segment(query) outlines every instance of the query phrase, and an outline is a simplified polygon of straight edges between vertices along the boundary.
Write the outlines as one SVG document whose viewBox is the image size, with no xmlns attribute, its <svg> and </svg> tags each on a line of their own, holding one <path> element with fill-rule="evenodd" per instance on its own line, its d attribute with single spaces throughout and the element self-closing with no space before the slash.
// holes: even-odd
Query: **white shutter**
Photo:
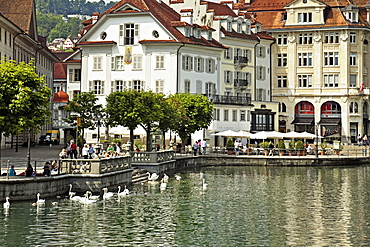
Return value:
<svg viewBox="0 0 370 247">
<path fill-rule="evenodd" d="M 138 44 L 139 40 L 139 24 L 135 24 L 134 27 L 134 44 Z"/>
<path fill-rule="evenodd" d="M 111 81 L 111 93 L 114 92 L 115 92 L 115 81 Z"/>
<path fill-rule="evenodd" d="M 196 82 L 196 93 L 201 94 L 202 92 L 202 81 L 198 80 Z"/>
<path fill-rule="evenodd" d="M 186 66 L 186 56 L 183 55 L 182 58 L 182 70 L 185 70 Z"/>
<path fill-rule="evenodd" d="M 74 70 L 73 69 L 69 69 L 69 82 L 73 82 L 74 80 L 73 76 L 74 74 Z"/>
<path fill-rule="evenodd" d="M 111 58 L 111 70 L 115 70 L 116 66 L 115 65 L 115 58 L 113 55 Z"/>
<path fill-rule="evenodd" d="M 93 81 L 89 81 L 89 92 L 92 92 L 93 85 Z"/>
<path fill-rule="evenodd" d="M 132 89 L 132 81 L 128 81 L 128 89 Z"/>
<path fill-rule="evenodd" d="M 122 24 L 120 25 L 119 26 L 119 45 L 123 45 L 124 43 L 124 25 Z"/>
<path fill-rule="evenodd" d="M 101 90 L 100 94 L 104 95 L 104 90 L 105 92 L 104 87 L 104 81 L 101 81 Z"/>
</svg>

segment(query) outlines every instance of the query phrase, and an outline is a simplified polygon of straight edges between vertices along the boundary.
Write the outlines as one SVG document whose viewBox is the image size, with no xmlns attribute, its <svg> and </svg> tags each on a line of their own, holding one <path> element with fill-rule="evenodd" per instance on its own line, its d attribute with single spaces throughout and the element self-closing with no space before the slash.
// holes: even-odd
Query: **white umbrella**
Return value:
<svg viewBox="0 0 370 247">
<path fill-rule="evenodd" d="M 316 137 L 316 135 L 311 133 L 305 132 L 301 132 L 303 133 L 299 133 L 303 136 L 300 138 L 303 138 L 312 139 Z"/>
<path fill-rule="evenodd" d="M 218 133 L 212 134 L 210 135 L 218 136 L 233 137 L 239 137 L 239 133 L 235 131 L 231 130 L 227 130 L 225 131 L 220 132 Z"/>
<path fill-rule="evenodd" d="M 283 137 L 282 133 L 274 131 L 262 131 L 250 135 L 250 138 L 253 139 L 267 139 L 271 138 L 272 139 L 276 139 L 283 138 Z"/>
<path fill-rule="evenodd" d="M 292 131 L 287 133 L 282 133 L 283 137 L 288 138 L 299 138 L 301 137 L 299 132 Z"/>
</svg>

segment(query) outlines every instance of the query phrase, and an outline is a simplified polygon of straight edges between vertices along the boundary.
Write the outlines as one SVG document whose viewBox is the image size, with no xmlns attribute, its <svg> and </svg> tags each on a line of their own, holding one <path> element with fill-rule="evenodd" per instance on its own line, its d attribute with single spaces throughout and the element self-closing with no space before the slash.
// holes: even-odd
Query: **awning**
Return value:
<svg viewBox="0 0 370 247">
<path fill-rule="evenodd" d="M 339 125 L 341 120 L 340 118 L 324 118 L 320 120 L 319 125 Z"/>
<path fill-rule="evenodd" d="M 313 118 L 306 118 L 299 117 L 295 118 L 291 124 L 304 125 L 312 125 L 314 120 Z"/>
</svg>

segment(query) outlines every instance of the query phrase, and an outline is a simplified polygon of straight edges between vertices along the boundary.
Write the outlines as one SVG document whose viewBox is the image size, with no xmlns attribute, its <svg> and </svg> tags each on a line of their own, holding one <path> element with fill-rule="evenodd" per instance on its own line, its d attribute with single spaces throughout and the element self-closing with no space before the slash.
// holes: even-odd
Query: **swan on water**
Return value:
<svg viewBox="0 0 370 247">
<path fill-rule="evenodd" d="M 76 192 L 72 192 L 72 184 L 69 184 L 70 189 L 69 190 L 69 196 L 70 198 L 74 196 L 75 196 Z"/>
<path fill-rule="evenodd" d="M 121 191 L 121 186 L 118 186 L 118 191 L 117 195 L 120 196 L 124 196 L 129 195 L 130 192 L 127 188 L 125 184 L 125 188 L 121 193 L 120 189 Z"/>
<path fill-rule="evenodd" d="M 206 190 L 207 189 L 207 185 L 208 185 L 205 181 L 204 177 L 202 180 L 202 186 L 203 190 Z"/>
<path fill-rule="evenodd" d="M 100 195 L 92 195 L 92 192 L 91 191 L 87 191 L 89 194 L 88 198 L 92 200 L 96 200 L 95 201 L 100 199 Z"/>
<path fill-rule="evenodd" d="M 177 181 L 181 180 L 181 176 L 177 174 L 175 174 L 175 178 Z"/>
<path fill-rule="evenodd" d="M 45 199 L 40 199 L 40 193 L 37 193 L 37 201 L 34 203 L 31 204 L 34 206 L 38 206 L 46 204 L 45 203 Z"/>
<path fill-rule="evenodd" d="M 147 172 L 148 176 L 148 181 L 153 181 L 153 182 L 157 180 L 159 177 L 160 176 L 156 173 L 149 174 L 151 173 Z"/>
<path fill-rule="evenodd" d="M 6 208 L 10 208 L 10 204 L 9 199 L 11 198 L 7 197 L 6 198 L 6 202 L 4 202 L 3 207 Z"/>
<path fill-rule="evenodd" d="M 108 192 L 108 189 L 106 188 L 101 189 L 104 191 L 103 198 L 104 199 L 108 199 L 113 197 L 114 195 L 114 193 L 112 192 Z"/>
<path fill-rule="evenodd" d="M 96 200 L 90 199 L 92 192 L 90 191 L 86 191 L 85 195 L 80 201 L 81 203 L 86 204 L 91 204 L 96 202 Z"/>
<path fill-rule="evenodd" d="M 164 182 L 168 183 L 169 177 L 167 174 L 164 174 L 163 179 Z"/>
<path fill-rule="evenodd" d="M 161 190 L 165 190 L 167 186 L 167 184 L 164 180 L 163 178 L 161 181 L 160 188 Z"/>
</svg>

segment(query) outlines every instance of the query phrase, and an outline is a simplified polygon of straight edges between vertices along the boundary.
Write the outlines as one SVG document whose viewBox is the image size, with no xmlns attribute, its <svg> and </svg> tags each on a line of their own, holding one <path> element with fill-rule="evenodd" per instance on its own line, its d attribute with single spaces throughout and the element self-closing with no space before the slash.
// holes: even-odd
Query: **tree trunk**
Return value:
<svg viewBox="0 0 370 247">
<path fill-rule="evenodd" d="M 147 129 L 146 130 L 147 139 L 146 142 L 146 151 L 148 152 L 152 151 L 152 144 L 151 129 L 149 128 Z"/>
<path fill-rule="evenodd" d="M 128 129 L 130 130 L 130 140 L 131 146 L 130 147 L 130 151 L 133 151 L 134 149 L 134 129 L 132 128 Z"/>
</svg>

